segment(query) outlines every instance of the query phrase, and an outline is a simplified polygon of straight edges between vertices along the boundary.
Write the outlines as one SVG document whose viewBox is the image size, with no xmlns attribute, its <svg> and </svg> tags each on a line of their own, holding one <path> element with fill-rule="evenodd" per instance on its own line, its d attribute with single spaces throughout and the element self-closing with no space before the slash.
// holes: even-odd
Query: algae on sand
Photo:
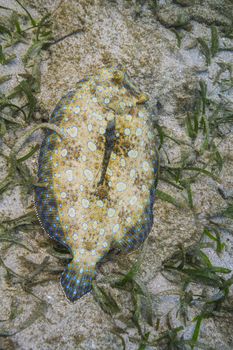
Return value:
<svg viewBox="0 0 233 350">
<path fill-rule="evenodd" d="M 124 0 L 70 1 L 39 1 L 29 0 L 22 2 L 32 18 L 17 1 L 0 1 L 0 6 L 15 10 L 1 9 L 1 73 L 0 118 L 1 150 L 0 215 L 1 299 L 0 348 L 7 349 L 133 349 L 192 349 L 231 349 L 233 344 L 231 324 L 232 282 L 230 271 L 233 267 L 232 234 L 232 128 L 233 101 L 232 88 L 232 19 L 233 7 L 231 1 L 210 0 L 206 1 L 129 1 Z M 150 97 L 149 103 L 160 150 L 161 168 L 158 196 L 154 208 L 154 224 L 139 264 L 135 263 L 141 253 L 137 252 L 119 259 L 115 257 L 101 267 L 94 294 L 90 293 L 73 306 L 67 303 L 59 287 L 59 275 L 64 267 L 63 260 L 69 258 L 67 251 L 51 242 L 44 234 L 32 214 L 33 187 L 37 185 L 36 178 L 38 148 L 44 134 L 40 129 L 29 137 L 15 158 L 12 153 L 15 143 L 23 137 L 26 130 L 46 122 L 57 101 L 82 78 L 112 61 L 125 65 L 132 78 Z"/>
</svg>

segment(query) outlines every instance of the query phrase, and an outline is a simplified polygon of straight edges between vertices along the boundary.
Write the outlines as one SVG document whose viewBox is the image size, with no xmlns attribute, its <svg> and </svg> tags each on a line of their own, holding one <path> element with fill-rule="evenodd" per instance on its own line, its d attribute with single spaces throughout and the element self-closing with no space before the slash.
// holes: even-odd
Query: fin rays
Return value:
<svg viewBox="0 0 233 350">
<path fill-rule="evenodd" d="M 95 271 L 94 269 L 90 270 L 86 270 L 82 267 L 79 265 L 75 265 L 72 263 L 70 263 L 67 269 L 65 269 L 61 276 L 61 284 L 65 293 L 67 298 L 72 302 L 73 302 L 80 298 L 87 293 L 92 289 L 92 281 L 95 275 Z"/>
</svg>

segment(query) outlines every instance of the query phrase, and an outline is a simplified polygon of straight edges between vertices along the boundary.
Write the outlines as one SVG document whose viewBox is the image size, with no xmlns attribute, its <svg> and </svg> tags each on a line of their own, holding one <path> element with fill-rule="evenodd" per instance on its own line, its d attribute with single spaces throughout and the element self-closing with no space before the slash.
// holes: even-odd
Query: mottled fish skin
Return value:
<svg viewBox="0 0 233 350">
<path fill-rule="evenodd" d="M 66 137 L 62 138 L 55 132 L 48 129 L 40 150 L 38 175 L 40 183 L 44 183 L 45 187 L 37 187 L 35 203 L 38 216 L 43 227 L 51 237 L 69 248 L 73 255 L 73 259 L 61 276 L 61 283 L 67 297 L 71 301 L 75 301 L 90 290 L 95 273 L 96 264 L 116 245 L 123 253 L 136 248 L 146 239 L 153 222 L 153 210 L 158 164 L 155 141 L 148 112 L 139 95 L 128 88 L 124 80 L 124 74 L 113 68 L 102 68 L 98 74 L 80 82 L 76 91 L 71 91 L 59 102 L 52 115 L 50 121 L 58 126 Z"/>
</svg>

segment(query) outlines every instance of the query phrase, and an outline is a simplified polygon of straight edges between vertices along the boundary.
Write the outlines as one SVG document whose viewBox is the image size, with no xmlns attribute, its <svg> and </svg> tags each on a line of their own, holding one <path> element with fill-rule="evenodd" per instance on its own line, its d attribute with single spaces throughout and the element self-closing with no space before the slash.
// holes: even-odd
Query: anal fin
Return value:
<svg viewBox="0 0 233 350">
<path fill-rule="evenodd" d="M 120 252 L 125 253 L 136 249 L 144 242 L 148 235 L 150 231 L 153 224 L 153 201 L 151 201 L 149 205 L 146 208 L 142 217 L 138 219 L 134 226 L 129 229 L 128 230 L 122 238 L 118 240 L 113 243 L 112 247 L 120 250 Z"/>
</svg>

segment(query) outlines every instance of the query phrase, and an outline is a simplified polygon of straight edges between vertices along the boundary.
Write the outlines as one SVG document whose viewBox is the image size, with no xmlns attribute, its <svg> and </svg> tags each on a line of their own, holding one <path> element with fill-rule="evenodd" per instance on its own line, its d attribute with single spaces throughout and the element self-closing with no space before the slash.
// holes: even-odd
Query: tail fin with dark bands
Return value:
<svg viewBox="0 0 233 350">
<path fill-rule="evenodd" d="M 75 265 L 75 264 L 71 262 L 61 275 L 61 284 L 63 288 L 67 298 L 72 302 L 73 302 L 80 298 L 87 293 L 92 289 L 92 280 L 94 279 L 95 273 L 95 268 L 91 269 L 83 265 Z"/>
</svg>

